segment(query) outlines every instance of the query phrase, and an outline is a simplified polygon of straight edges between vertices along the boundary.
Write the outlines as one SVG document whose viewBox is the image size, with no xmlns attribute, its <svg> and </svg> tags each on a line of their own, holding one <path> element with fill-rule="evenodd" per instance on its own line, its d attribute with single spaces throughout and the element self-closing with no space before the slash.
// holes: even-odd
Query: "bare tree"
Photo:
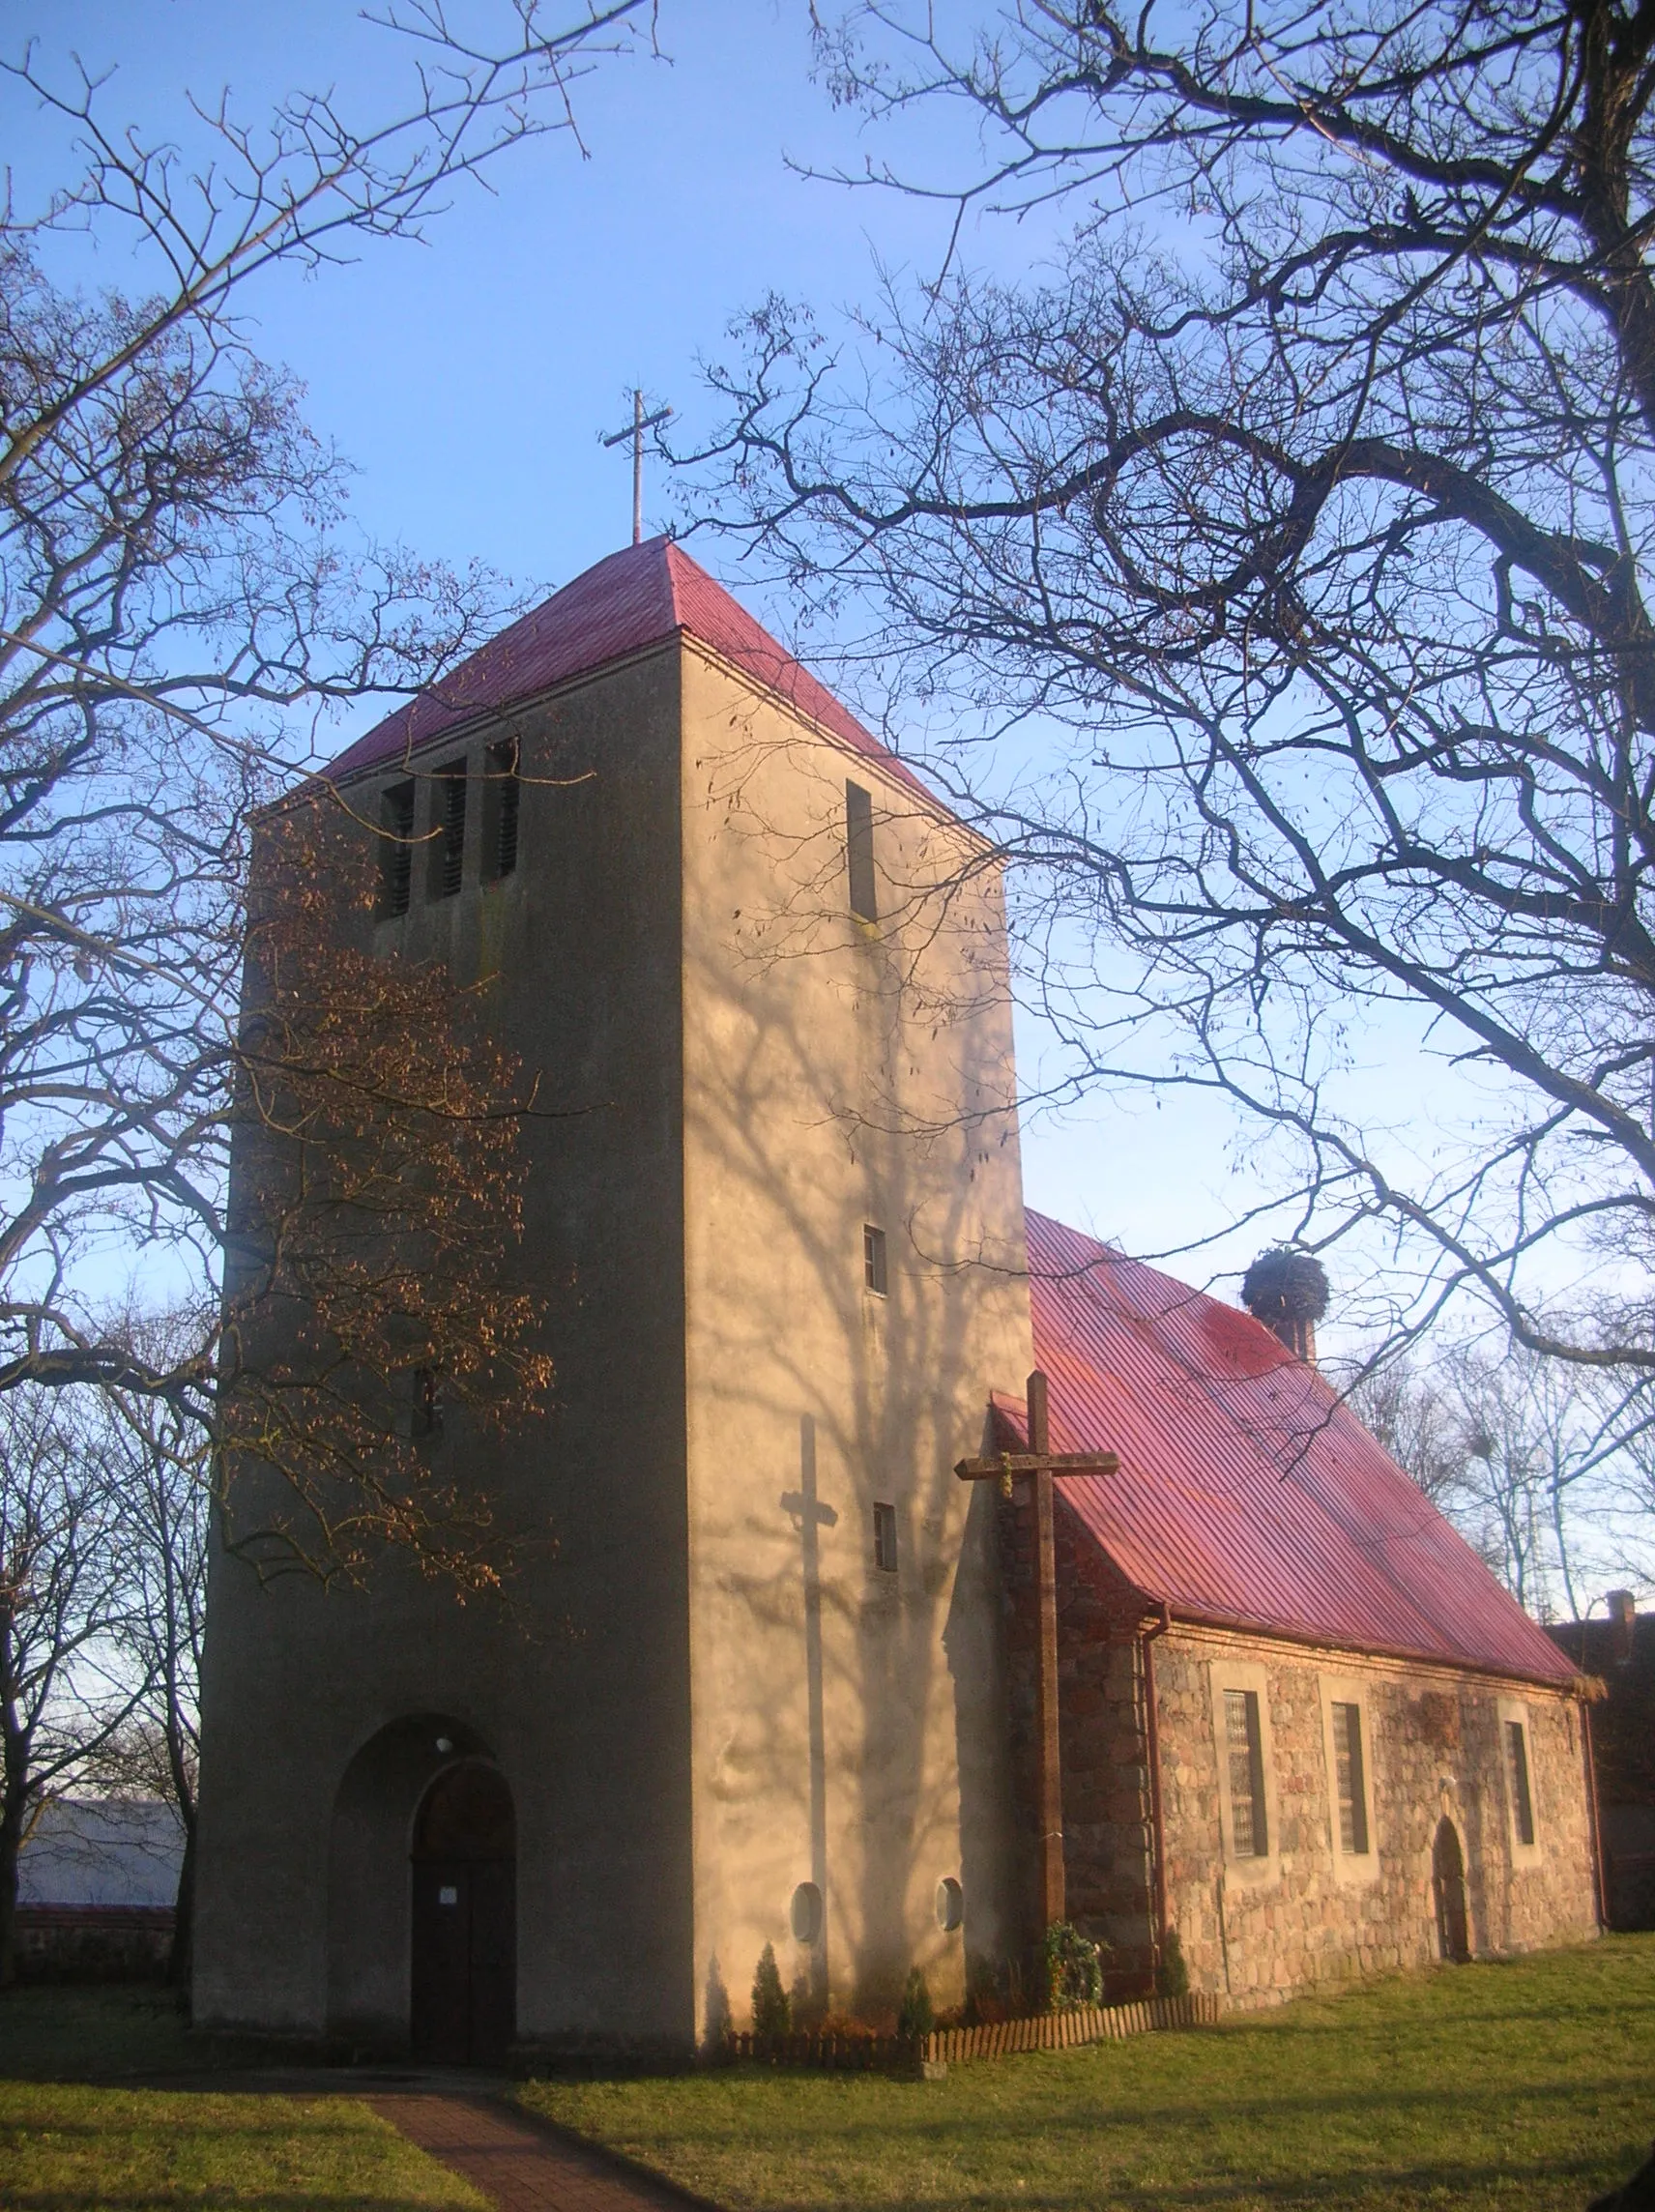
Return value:
<svg viewBox="0 0 1655 2212">
<path fill-rule="evenodd" d="M 176 1987 L 188 1987 L 192 1953 L 201 1651 L 205 1622 L 208 1542 L 214 1498 L 212 1433 L 164 1396 L 108 1392 L 100 1409 L 98 1443 L 118 1505 L 111 1534 L 121 1587 L 112 1642 L 137 1697 L 132 1712 L 88 1766 L 106 1790 L 171 1806 L 184 1841 L 167 1979 Z M 165 1358 L 167 1336 L 196 1337 L 194 1316 L 150 1316 L 128 1322 L 119 1333 L 141 1342 L 152 1358 Z"/>
<path fill-rule="evenodd" d="M 379 1096 L 409 1174 L 402 1224 L 429 1240 L 484 1170 L 496 1178 L 465 1267 L 422 1301 L 453 1370 L 478 1378 L 486 1341 L 523 1385 L 545 1373 L 511 1347 L 534 1318 L 522 1302 L 461 1309 L 512 1217 L 510 1097 L 462 992 L 438 972 L 368 975 L 298 944 L 299 910 L 249 919 L 244 894 L 253 829 L 308 757 L 319 720 L 344 702 L 405 696 L 440 679 L 499 619 L 504 592 L 486 570 L 456 574 L 349 530 L 341 459 L 305 424 L 294 382 L 256 358 L 244 322 L 258 283 L 279 269 L 341 264 L 370 242 L 420 239 L 456 189 L 538 134 L 575 131 L 571 88 L 600 58 L 653 43 L 652 0 L 392 0 L 375 113 L 355 117 L 331 93 L 297 93 L 253 123 L 222 102 L 196 105 L 189 155 L 111 112 L 112 86 L 29 50 L 4 67 L 12 97 L 38 100 L 73 141 L 78 168 L 41 209 L 0 211 L 0 1392 L 90 1385 L 166 1396 L 182 1417 L 213 1418 L 220 1385 L 247 1382 L 213 1319 L 226 1228 L 227 1136 L 233 1117 L 305 1100 L 311 1133 L 358 1145 L 368 1101 Z M 127 1248 L 189 1284 L 205 1324 L 193 1339 L 111 1337 L 101 1309 L 111 1254 Z M 131 258 L 135 288 L 90 298 L 56 279 L 62 234 L 78 230 Z M 237 1029 L 242 974 L 287 935 L 257 1037 Z M 380 1483 L 366 1517 L 381 1541 L 431 1523 Z M 362 1012 L 363 1067 L 348 1068 L 352 1010 Z"/>
<path fill-rule="evenodd" d="M 0 1430 L 0 1987 L 15 1978 L 15 1934 L 19 1852 L 42 1804 L 86 1768 L 130 1722 L 149 1684 L 115 1664 L 114 1648 L 126 1611 L 118 1499 L 84 1419 L 51 1392 L 38 1386 L 10 1393 Z"/>
<path fill-rule="evenodd" d="M 1359 1363 L 1348 1377 L 1347 1402 L 1367 1430 L 1412 1479 L 1426 1497 L 1451 1516 L 1465 1481 L 1466 1453 L 1463 1418 L 1441 1380 L 1420 1360 L 1406 1357 Z"/>
<path fill-rule="evenodd" d="M 1618 1377 L 1635 1432 L 1655 1360 L 1655 639 L 1646 603 L 1655 514 L 1655 16 L 1610 0 L 1563 6 L 1420 0 L 1309 10 L 1211 0 L 1186 11 L 1121 14 L 1105 0 L 1010 0 L 977 41 L 928 7 L 872 0 L 824 39 L 835 89 L 891 131 L 918 103 L 960 103 L 987 153 L 958 180 L 919 180 L 963 218 L 935 283 L 887 286 L 879 311 L 834 347 L 802 308 L 769 301 L 715 381 L 726 419 L 698 455 L 701 507 L 853 631 L 871 691 L 953 721 L 928 757 L 958 803 L 1015 863 L 1030 989 L 1071 1046 L 1076 1084 L 1195 1085 L 1231 1099 L 1269 1134 L 1274 1187 L 1311 1245 L 1382 1228 L 1417 1329 L 1468 1291 L 1529 1351 Z M 1052 224 L 1069 200 L 1079 220 L 1025 282 L 977 278 L 958 259 L 974 211 Z M 1368 1065 L 1402 1046 L 1438 1062 L 1440 1112 L 1376 1094 Z"/>
<path fill-rule="evenodd" d="M 1625 1395 L 1613 1377 L 1510 1346 L 1449 1340 L 1393 1358 L 1381 1345 L 1371 1359 L 1332 1363 L 1332 1374 L 1364 1425 L 1456 1526 L 1523 1604 L 1542 1619 L 1584 1617 L 1611 1583 L 1646 1582 L 1652 1562 L 1647 1532 L 1655 1517 L 1637 1496 L 1648 1454 L 1646 1425 L 1628 1422 Z"/>
</svg>

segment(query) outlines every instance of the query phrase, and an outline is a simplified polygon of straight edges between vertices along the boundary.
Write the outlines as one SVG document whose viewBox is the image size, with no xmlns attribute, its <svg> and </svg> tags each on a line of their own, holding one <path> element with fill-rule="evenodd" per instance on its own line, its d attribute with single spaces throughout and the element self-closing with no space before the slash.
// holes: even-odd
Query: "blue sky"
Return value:
<svg viewBox="0 0 1655 2212">
<path fill-rule="evenodd" d="M 357 464 L 356 508 L 368 530 L 458 564 L 479 557 L 525 583 L 555 587 L 625 540 L 630 525 L 629 466 L 597 439 L 625 417 L 633 384 L 691 414 L 700 405 L 698 358 L 719 352 L 730 319 L 773 288 L 833 307 L 870 296 L 876 263 L 931 271 L 943 249 L 946 215 L 910 200 L 806 180 L 787 165 L 859 168 L 867 149 L 857 123 L 811 82 L 807 0 L 661 0 L 661 59 L 604 62 L 575 96 L 588 159 L 565 135 L 517 151 L 492 174 L 496 191 L 464 190 L 422 246 L 368 246 L 355 267 L 271 281 L 252 299 L 258 347 L 306 381 L 310 421 Z M 259 8 L 209 0 L 0 0 L 0 37 L 10 54 L 33 32 L 45 65 L 116 71 L 104 96 L 110 113 L 189 141 L 185 91 L 214 102 L 223 86 L 251 120 L 289 89 L 334 85 L 343 103 L 369 112 L 390 104 L 407 57 L 346 0 L 287 0 Z M 1032 1117 L 1024 1129 L 1029 1198 L 1046 1209 L 1149 1253 L 1212 1233 L 1246 1199 L 1251 1171 L 1230 1172 L 1230 1121 L 1174 1092 L 1130 1110 L 1100 1101 L 1060 1121 Z M 0 95 L 0 117 L 22 201 L 68 174 L 62 139 L 14 91 Z M 967 241 L 973 260 L 1026 265 L 1043 249 L 1037 227 L 978 232 Z M 905 130 L 904 148 L 935 166 L 970 152 L 947 144 L 940 116 Z M 1243 1266 L 1261 1238 L 1256 1230 L 1182 1268 L 1198 1281 L 1222 1262 Z M 83 282 L 131 283 L 131 270 L 110 253 L 74 255 Z M 1026 1072 L 1038 1065 L 1039 1035 L 1026 1024 L 1020 1047 Z M 786 630 L 787 608 L 751 594 L 758 611 Z M 671 495 L 657 480 L 647 511 L 661 519 Z"/>
</svg>

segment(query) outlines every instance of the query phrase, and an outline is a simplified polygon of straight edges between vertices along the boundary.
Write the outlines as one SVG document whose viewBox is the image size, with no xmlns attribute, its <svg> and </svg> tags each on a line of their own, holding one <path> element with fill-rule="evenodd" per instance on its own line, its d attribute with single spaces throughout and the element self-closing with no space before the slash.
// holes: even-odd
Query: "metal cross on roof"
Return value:
<svg viewBox="0 0 1655 2212">
<path fill-rule="evenodd" d="M 1036 1725 L 1037 1795 L 1040 1830 L 1039 1872 L 1043 1928 L 1066 1919 L 1060 1740 L 1053 1490 L 1053 1477 L 1081 1474 L 1112 1475 L 1118 1471 L 1119 1460 L 1114 1452 L 1060 1454 L 1049 1450 L 1048 1384 L 1045 1373 L 1034 1371 L 1027 1382 L 1027 1451 L 959 1461 L 954 1471 L 963 1480 L 999 1479 L 1008 1496 L 1013 1476 L 1030 1478 L 1033 1489 L 1038 1653 Z"/>
<path fill-rule="evenodd" d="M 644 432 L 665 422 L 674 413 L 670 406 L 664 406 L 646 416 L 644 409 L 644 394 L 640 389 L 633 392 L 633 418 L 631 422 L 616 432 L 600 437 L 604 448 L 613 448 L 630 439 L 633 451 L 633 545 L 640 544 L 643 535 L 643 513 L 642 505 Z"/>
</svg>

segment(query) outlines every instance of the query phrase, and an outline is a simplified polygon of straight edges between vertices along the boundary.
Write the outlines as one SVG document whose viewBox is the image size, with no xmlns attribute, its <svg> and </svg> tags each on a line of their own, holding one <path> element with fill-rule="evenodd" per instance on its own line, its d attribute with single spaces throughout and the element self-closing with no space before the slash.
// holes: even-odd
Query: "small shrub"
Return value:
<svg viewBox="0 0 1655 2212">
<path fill-rule="evenodd" d="M 1040 1955 L 1044 1977 L 1044 2009 L 1053 2012 L 1100 2003 L 1102 1996 L 1102 1948 L 1084 1936 L 1071 1922 L 1058 1922 L 1048 1927 Z"/>
<path fill-rule="evenodd" d="M 1167 1930 L 1156 1976 L 1156 1994 L 1166 1997 L 1182 1997 L 1189 1994 L 1190 1986 L 1187 1966 L 1182 1951 L 1179 1934 L 1176 1928 Z"/>
<path fill-rule="evenodd" d="M 770 2038 L 785 2037 L 791 2030 L 791 2008 L 789 1996 L 782 1983 L 772 1945 L 767 1941 L 759 1960 L 752 1991 L 752 2016 L 753 2031 L 756 2036 Z"/>
<path fill-rule="evenodd" d="M 933 2033 L 934 2018 L 932 2002 L 924 1974 L 918 1966 L 914 1966 L 908 1977 L 898 2016 L 897 2032 L 901 2037 L 919 2038 Z"/>
</svg>

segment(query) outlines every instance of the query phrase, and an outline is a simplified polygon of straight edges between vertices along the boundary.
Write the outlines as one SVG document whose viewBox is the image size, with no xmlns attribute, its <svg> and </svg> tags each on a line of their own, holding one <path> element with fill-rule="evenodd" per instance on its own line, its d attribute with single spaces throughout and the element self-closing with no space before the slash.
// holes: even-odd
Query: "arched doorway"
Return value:
<svg viewBox="0 0 1655 2212">
<path fill-rule="evenodd" d="M 1443 1816 L 1437 1830 L 1433 1854 L 1433 1876 L 1440 1956 L 1445 1960 L 1463 1964 L 1470 1958 L 1469 1931 L 1464 1858 L 1458 1833 L 1451 1819 Z"/>
<path fill-rule="evenodd" d="M 411 2041 L 414 2056 L 433 2063 L 499 2065 L 513 2038 L 515 2012 L 515 1820 L 509 1789 L 496 1766 L 469 1759 L 442 1773 L 426 1791 L 416 1821 L 412 1852 Z"/>
</svg>

